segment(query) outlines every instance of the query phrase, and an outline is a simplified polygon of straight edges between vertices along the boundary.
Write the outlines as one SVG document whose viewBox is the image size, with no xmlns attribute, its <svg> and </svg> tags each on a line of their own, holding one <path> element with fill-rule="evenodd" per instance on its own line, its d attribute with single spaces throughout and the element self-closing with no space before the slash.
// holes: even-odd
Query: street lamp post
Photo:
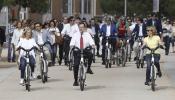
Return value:
<svg viewBox="0 0 175 100">
<path fill-rule="evenodd" d="M 124 15 L 127 16 L 127 0 L 125 0 L 124 5 L 125 9 L 124 7 Z"/>
</svg>

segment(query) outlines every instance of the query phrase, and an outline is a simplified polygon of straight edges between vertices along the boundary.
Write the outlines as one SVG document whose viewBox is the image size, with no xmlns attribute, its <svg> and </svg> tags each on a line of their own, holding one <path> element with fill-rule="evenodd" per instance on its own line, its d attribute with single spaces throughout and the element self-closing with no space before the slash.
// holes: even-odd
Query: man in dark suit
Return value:
<svg viewBox="0 0 175 100">
<path fill-rule="evenodd" d="M 99 43 L 100 41 L 99 37 L 100 33 L 99 35 L 100 29 L 99 25 L 95 22 L 95 19 L 91 19 L 91 27 L 92 31 L 96 34 L 94 36 L 95 44 L 97 48 L 97 54 L 95 55 L 100 56 L 99 53 L 100 44 Z"/>
<path fill-rule="evenodd" d="M 156 17 L 156 14 L 152 14 L 152 16 L 147 22 L 147 26 L 155 26 L 157 31 L 157 34 L 161 37 L 163 31 L 162 28 L 161 20 Z"/>
<path fill-rule="evenodd" d="M 59 23 L 57 27 L 58 27 L 58 28 L 61 33 L 63 29 L 66 23 L 67 25 L 68 21 L 68 18 L 66 17 L 64 17 L 62 22 Z M 63 44 L 59 45 L 59 62 L 58 60 L 59 65 L 61 65 L 63 57 Z"/>
<path fill-rule="evenodd" d="M 1 61 L 1 56 L 3 47 L 3 43 L 6 42 L 5 31 L 4 29 L 0 27 L 0 59 Z"/>
<path fill-rule="evenodd" d="M 135 56 L 134 60 L 138 59 L 137 58 L 137 53 L 139 48 L 138 47 L 139 43 L 138 39 L 141 38 L 142 39 L 147 36 L 146 26 L 147 28 L 146 24 L 143 23 L 143 19 L 139 17 L 136 19 L 137 23 L 133 31 L 135 39 L 133 48 L 135 53 Z"/>
<path fill-rule="evenodd" d="M 103 38 L 102 39 L 102 64 L 105 65 L 105 52 L 106 44 L 107 40 L 106 42 L 108 36 L 109 38 L 110 36 L 109 41 L 112 45 L 112 49 L 113 48 L 115 47 L 116 39 L 116 26 L 113 24 L 112 23 L 110 19 L 107 19 L 106 22 L 107 23 L 103 25 L 100 31 Z"/>
</svg>

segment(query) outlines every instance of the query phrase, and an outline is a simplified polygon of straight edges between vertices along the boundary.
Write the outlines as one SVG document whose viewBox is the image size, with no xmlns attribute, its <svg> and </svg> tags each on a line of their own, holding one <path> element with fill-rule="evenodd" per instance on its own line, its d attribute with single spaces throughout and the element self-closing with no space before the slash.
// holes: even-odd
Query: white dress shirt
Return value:
<svg viewBox="0 0 175 100">
<path fill-rule="evenodd" d="M 111 32 L 111 27 L 112 26 L 108 25 L 107 26 L 106 36 L 110 36 Z"/>
<path fill-rule="evenodd" d="M 33 47 L 38 47 L 34 39 L 32 38 L 28 40 L 26 39 L 20 38 L 20 40 L 17 46 L 17 49 L 19 47 L 23 47 L 25 49 L 31 49 Z M 22 57 L 26 55 L 26 52 L 21 49 L 20 52 L 19 56 Z M 35 53 L 33 49 L 31 52 L 28 53 L 33 56 L 35 59 Z"/>
<path fill-rule="evenodd" d="M 12 37 L 12 42 L 16 47 L 18 43 L 21 36 L 22 36 L 23 30 L 24 29 L 15 29 Z"/>
<path fill-rule="evenodd" d="M 56 27 L 52 28 L 49 28 L 48 30 L 51 35 L 53 45 L 55 42 L 55 34 L 51 33 L 54 31 L 56 32 L 56 35 L 60 36 L 60 33 L 58 28 Z"/>
<path fill-rule="evenodd" d="M 83 45 L 84 47 L 82 48 L 85 48 L 89 46 L 95 45 L 95 44 L 92 38 L 89 34 L 88 32 L 84 32 L 82 36 L 83 38 Z M 71 40 L 70 45 L 71 46 L 75 46 L 79 48 L 80 48 L 80 40 L 81 36 L 80 31 L 79 34 L 78 32 L 76 36 L 75 34 Z"/>
<path fill-rule="evenodd" d="M 72 25 L 68 24 L 65 24 L 65 25 L 61 33 L 63 36 L 66 35 L 71 36 L 69 37 L 73 37 L 75 33 L 79 32 L 79 29 L 77 24 Z"/>
<path fill-rule="evenodd" d="M 143 24 L 140 24 L 139 27 L 139 36 L 143 36 L 143 26 L 142 28 Z"/>
</svg>

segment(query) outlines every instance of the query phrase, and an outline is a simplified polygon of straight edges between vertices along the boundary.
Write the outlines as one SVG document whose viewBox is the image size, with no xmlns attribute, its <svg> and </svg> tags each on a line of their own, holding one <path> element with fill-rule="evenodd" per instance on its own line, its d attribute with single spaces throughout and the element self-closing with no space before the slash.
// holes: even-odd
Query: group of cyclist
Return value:
<svg viewBox="0 0 175 100">
<path fill-rule="evenodd" d="M 109 47 L 105 45 L 108 43 L 111 45 L 111 54 L 115 56 L 115 52 L 121 47 L 121 40 L 124 47 L 129 44 L 130 48 L 130 51 L 134 50 L 135 54 L 134 60 L 138 60 L 138 49 L 145 51 L 143 54 L 144 59 L 147 63 L 146 80 L 145 85 L 149 85 L 150 79 L 150 66 L 151 58 L 149 50 L 144 50 L 144 48 L 146 46 L 153 49 L 160 45 L 164 45 L 163 44 L 162 40 L 167 41 L 163 35 L 163 28 L 166 28 L 171 35 L 172 32 L 171 38 L 173 46 L 173 53 L 174 51 L 174 47 L 175 27 L 170 25 L 167 19 L 165 24 L 153 14 L 151 17 L 144 19 L 140 17 L 136 17 L 133 19 L 129 17 L 113 17 L 113 18 L 106 16 L 101 20 L 97 20 L 93 18 L 88 21 L 84 18 L 82 19 L 79 17 L 69 16 L 71 17 L 64 17 L 61 22 L 55 19 L 50 21 L 43 24 L 29 20 L 18 21 L 14 21 L 14 23 L 10 25 L 9 29 L 9 33 L 11 33 L 11 38 L 9 39 L 9 43 L 8 62 L 15 62 L 16 58 L 16 51 L 21 47 L 28 49 L 35 47 L 39 49 L 30 51 L 29 63 L 31 67 L 32 73 L 31 77 L 36 78 L 41 78 L 40 74 L 39 55 L 40 50 L 39 45 L 43 44 L 46 42 L 50 42 L 44 48 L 44 54 L 46 55 L 48 62 L 48 66 L 55 66 L 56 61 L 60 66 L 64 58 L 65 65 L 70 66 L 70 52 L 73 51 L 73 59 L 74 57 L 73 63 L 74 81 L 73 86 L 79 86 L 78 79 L 78 74 L 79 66 L 81 58 L 81 54 L 80 50 L 73 50 L 76 48 L 80 49 L 84 49 L 88 47 L 92 47 L 84 52 L 84 58 L 88 60 L 87 67 L 87 73 L 92 74 L 91 65 L 93 60 L 93 56 L 95 55 L 102 58 L 102 65 L 106 65 L 106 55 L 105 50 Z M 23 50 L 20 50 L 18 59 L 19 67 L 21 71 L 21 77 L 20 84 L 24 84 L 24 73 L 26 64 L 25 53 Z M 158 71 L 157 76 L 161 77 L 162 75 L 159 62 L 160 58 L 160 54 L 159 50 L 155 50 L 155 65 Z M 96 53 L 92 52 L 92 49 L 96 49 Z M 166 56 L 170 52 L 165 50 Z M 142 44 L 139 48 L 139 40 Z"/>
</svg>

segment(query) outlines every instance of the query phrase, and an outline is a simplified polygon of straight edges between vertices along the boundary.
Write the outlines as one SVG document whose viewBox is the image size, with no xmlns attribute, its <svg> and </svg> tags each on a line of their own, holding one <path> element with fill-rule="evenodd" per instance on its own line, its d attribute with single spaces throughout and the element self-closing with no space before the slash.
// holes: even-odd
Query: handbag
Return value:
<svg viewBox="0 0 175 100">
<path fill-rule="evenodd" d="M 55 43 L 59 45 L 62 45 L 64 41 L 64 39 L 60 33 L 55 33 Z"/>
</svg>

